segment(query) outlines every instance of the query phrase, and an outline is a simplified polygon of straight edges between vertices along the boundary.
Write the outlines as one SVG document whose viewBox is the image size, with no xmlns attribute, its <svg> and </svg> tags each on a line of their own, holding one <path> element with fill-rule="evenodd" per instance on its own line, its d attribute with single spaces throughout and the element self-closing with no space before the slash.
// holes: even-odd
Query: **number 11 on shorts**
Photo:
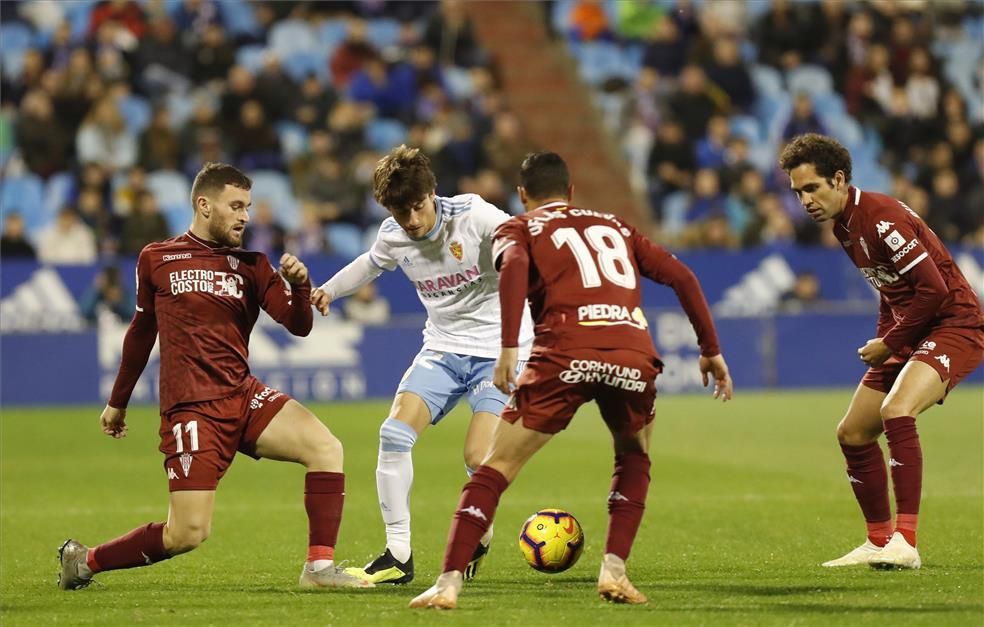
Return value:
<svg viewBox="0 0 984 627">
<path fill-rule="evenodd" d="M 184 431 L 189 434 L 190 442 L 190 451 L 198 451 L 198 438 L 197 419 L 184 424 Z M 176 453 L 182 453 L 184 450 L 182 432 L 182 423 L 176 423 L 172 429 L 175 437 L 176 447 Z"/>
</svg>

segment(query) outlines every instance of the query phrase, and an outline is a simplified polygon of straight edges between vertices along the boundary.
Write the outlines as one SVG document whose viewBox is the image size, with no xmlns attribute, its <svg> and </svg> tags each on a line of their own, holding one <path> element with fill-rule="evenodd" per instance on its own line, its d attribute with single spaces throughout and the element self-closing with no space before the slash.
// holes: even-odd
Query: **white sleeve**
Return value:
<svg viewBox="0 0 984 627">
<path fill-rule="evenodd" d="M 363 286 L 371 282 L 380 276 L 384 271 L 370 260 L 370 252 L 361 255 L 336 273 L 333 277 L 319 287 L 333 300 L 350 295 Z"/>
<path fill-rule="evenodd" d="M 478 231 L 484 237 L 490 237 L 498 226 L 511 218 L 510 215 L 477 196 L 472 200 L 473 206 L 472 210 L 476 223 L 479 227 Z"/>
</svg>

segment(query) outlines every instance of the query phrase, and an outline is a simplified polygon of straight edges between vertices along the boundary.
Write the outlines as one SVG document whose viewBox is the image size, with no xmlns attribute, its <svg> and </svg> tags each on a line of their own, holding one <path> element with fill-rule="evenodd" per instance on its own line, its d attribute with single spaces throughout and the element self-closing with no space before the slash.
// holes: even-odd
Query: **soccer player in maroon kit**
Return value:
<svg viewBox="0 0 984 627">
<path fill-rule="evenodd" d="M 942 403 L 948 392 L 984 360 L 984 316 L 976 295 L 935 233 L 908 206 L 886 195 L 868 192 L 850 185 L 852 164 L 849 152 L 833 138 L 815 134 L 798 135 L 782 152 L 779 165 L 790 175 L 791 187 L 810 216 L 817 222 L 833 220 L 833 231 L 846 253 L 880 295 L 880 313 L 875 337 L 858 349 L 858 356 L 868 367 L 836 432 L 847 463 L 847 475 L 867 523 L 867 541 L 842 557 L 822 564 L 828 567 L 868 564 L 878 568 L 920 568 L 921 560 L 915 544 L 922 480 L 922 454 L 915 417 L 936 403 Z M 894 525 L 891 516 L 886 465 L 878 437 L 885 432 L 896 505 Z"/>
<path fill-rule="evenodd" d="M 707 386 L 709 373 L 715 378 L 714 397 L 730 400 L 732 384 L 707 303 L 696 277 L 684 264 L 613 215 L 570 206 L 572 189 L 566 165 L 558 154 L 547 152 L 529 154 L 521 166 L 519 195 L 528 213 L 503 223 L 496 232 L 492 256 L 500 272 L 502 346 L 493 381 L 501 391 L 514 393 L 496 428 L 488 455 L 465 487 L 453 520 L 441 575 L 434 586 L 412 600 L 409 607 L 456 608 L 464 570 L 480 537 L 492 522 L 499 498 L 527 461 L 557 433 L 566 428 L 580 405 L 595 399 L 614 439 L 615 467 L 608 502 L 610 516 L 605 554 L 598 582 L 599 595 L 610 601 L 636 604 L 648 601 L 625 576 L 625 564 L 642 517 L 650 480 L 648 451 L 656 392 L 655 380 L 662 367 L 640 305 L 640 275 L 674 289 L 696 332 L 700 348 L 699 367 Z M 533 352 L 514 389 L 518 331 L 526 297 L 536 325 Z"/>
<path fill-rule="evenodd" d="M 137 307 L 124 339 L 122 360 L 112 393 L 100 419 L 103 433 L 118 439 L 127 435 L 126 404 L 160 334 L 160 446 L 169 483 L 170 499 L 167 522 L 153 522 L 91 549 L 74 540 L 67 540 L 59 550 L 60 567 L 59 586 L 63 589 L 85 588 L 97 572 L 149 565 L 195 549 L 209 536 L 216 488 L 238 450 L 253 457 L 301 463 L 306 467 L 304 502 L 309 520 L 309 552 L 299 580 L 302 587 L 367 587 L 366 583 L 345 573 L 332 562 L 344 498 L 343 450 L 341 444 L 318 418 L 288 395 L 265 385 L 249 373 L 248 340 L 261 308 L 296 336 L 306 336 L 312 327 L 309 277 L 305 265 L 293 255 L 283 255 L 277 272 L 264 254 L 240 249 L 249 215 L 251 180 L 233 166 L 210 162 L 197 175 L 192 188 L 193 219 L 190 229 L 180 236 L 144 247 L 137 262 Z"/>
</svg>

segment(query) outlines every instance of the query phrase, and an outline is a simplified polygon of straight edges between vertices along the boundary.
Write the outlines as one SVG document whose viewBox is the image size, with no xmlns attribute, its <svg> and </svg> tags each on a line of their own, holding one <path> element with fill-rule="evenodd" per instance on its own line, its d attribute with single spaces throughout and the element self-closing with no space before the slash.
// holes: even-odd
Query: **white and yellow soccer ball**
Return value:
<svg viewBox="0 0 984 627">
<path fill-rule="evenodd" d="M 558 509 L 544 509 L 538 511 L 527 519 L 522 526 L 519 541 L 520 549 L 529 566 L 538 571 L 548 573 L 558 573 L 567 570 L 577 562 L 582 552 L 584 544 L 584 535 L 580 524 L 571 513 Z"/>
</svg>

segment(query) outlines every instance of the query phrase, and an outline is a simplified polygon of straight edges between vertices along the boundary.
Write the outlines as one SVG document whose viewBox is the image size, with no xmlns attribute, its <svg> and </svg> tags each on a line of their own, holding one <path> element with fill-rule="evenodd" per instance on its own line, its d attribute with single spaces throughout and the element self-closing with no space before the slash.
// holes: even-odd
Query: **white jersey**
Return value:
<svg viewBox="0 0 984 627">
<path fill-rule="evenodd" d="M 493 265 L 491 251 L 492 235 L 498 225 L 511 217 L 475 194 L 463 194 L 452 197 L 435 197 L 437 220 L 432 230 L 422 239 L 412 240 L 391 216 L 382 222 L 374 245 L 369 252 L 369 258 L 379 269 L 393 271 L 398 265 L 416 288 L 418 295 L 428 314 L 424 332 L 424 348 L 478 357 L 494 358 L 499 356 L 501 327 L 497 272 Z M 528 309 L 524 313 L 519 339 L 520 359 L 528 358 L 533 335 L 531 318 Z"/>
</svg>

